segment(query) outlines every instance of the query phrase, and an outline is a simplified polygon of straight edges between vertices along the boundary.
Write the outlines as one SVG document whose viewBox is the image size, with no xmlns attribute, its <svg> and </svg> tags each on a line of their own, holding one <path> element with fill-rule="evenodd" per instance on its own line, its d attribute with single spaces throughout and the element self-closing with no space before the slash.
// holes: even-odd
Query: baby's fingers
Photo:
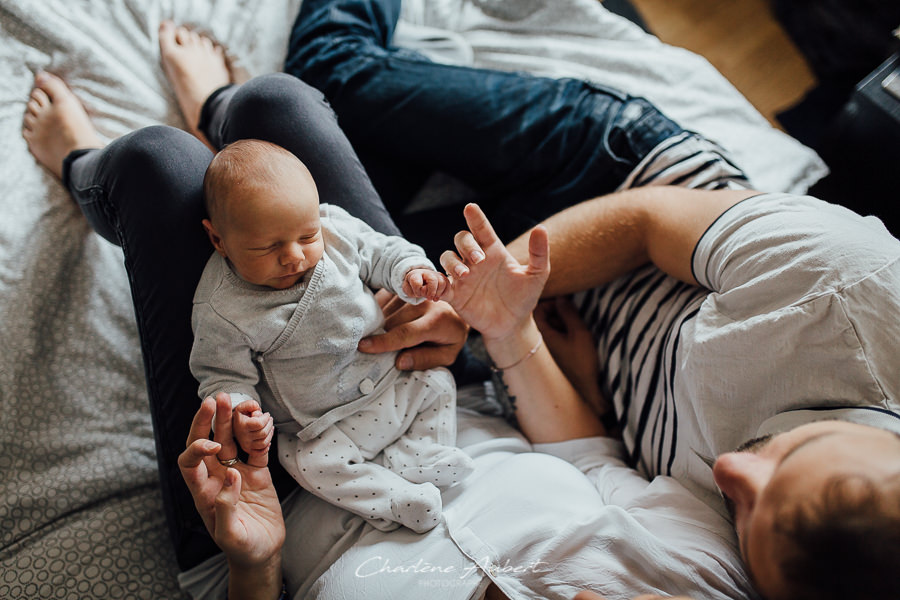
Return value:
<svg viewBox="0 0 900 600">
<path fill-rule="evenodd" d="M 407 276 L 407 281 L 412 289 L 417 290 L 421 290 L 425 282 L 423 274 L 421 270 L 416 269 L 409 272 Z"/>
<path fill-rule="evenodd" d="M 274 420 L 269 412 L 264 413 L 257 412 L 248 420 L 248 424 L 251 425 L 251 430 L 256 430 L 261 429 L 272 424 Z"/>
<path fill-rule="evenodd" d="M 430 272 L 425 277 L 425 285 L 424 296 L 433 301 L 439 301 L 446 278 L 443 274 L 436 272 Z"/>
<path fill-rule="evenodd" d="M 441 300 L 446 293 L 450 287 L 450 282 L 447 277 L 442 275 L 438 281 L 437 288 L 433 298 L 434 302 L 435 301 Z"/>
<path fill-rule="evenodd" d="M 241 402 L 234 408 L 234 412 L 249 416 L 252 416 L 256 413 L 261 411 L 260 406 L 257 401 L 252 399 L 248 399 Z"/>
</svg>

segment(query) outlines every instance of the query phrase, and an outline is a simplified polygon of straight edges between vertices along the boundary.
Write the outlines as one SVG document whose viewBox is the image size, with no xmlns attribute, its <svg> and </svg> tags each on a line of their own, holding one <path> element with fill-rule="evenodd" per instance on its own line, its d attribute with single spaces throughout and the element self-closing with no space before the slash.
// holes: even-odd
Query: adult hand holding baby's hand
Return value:
<svg viewBox="0 0 900 600">
<path fill-rule="evenodd" d="M 267 453 L 258 457 L 260 467 L 238 462 L 227 467 L 220 462 L 227 449 L 233 457 L 236 453 L 231 427 L 231 400 L 227 394 L 220 393 L 215 400 L 208 398 L 202 403 L 192 422 L 186 449 L 179 457 L 178 462 L 181 472 L 194 499 L 196 507 L 215 542 L 224 552 L 232 569 L 249 571 L 254 576 L 246 578 L 249 583 L 260 577 L 268 584 L 277 571 L 274 583 L 280 586 L 280 552 L 285 538 L 285 528 L 280 506 L 267 465 Z M 214 414 L 216 418 L 215 442 L 208 439 Z"/>
<path fill-rule="evenodd" d="M 424 370 L 440 366 L 448 366 L 452 364 L 465 343 L 469 328 L 446 302 L 424 302 L 416 305 L 410 304 L 386 290 L 380 290 L 375 294 L 385 316 L 384 333 L 363 338 L 358 347 L 363 353 L 398 352 L 396 363 L 398 370 Z"/>
<path fill-rule="evenodd" d="M 408 271 L 404 279 L 403 288 L 403 293 L 412 298 L 425 298 L 434 302 L 439 301 L 449 287 L 449 282 L 446 276 L 434 270 L 422 268 L 415 268 Z"/>
</svg>

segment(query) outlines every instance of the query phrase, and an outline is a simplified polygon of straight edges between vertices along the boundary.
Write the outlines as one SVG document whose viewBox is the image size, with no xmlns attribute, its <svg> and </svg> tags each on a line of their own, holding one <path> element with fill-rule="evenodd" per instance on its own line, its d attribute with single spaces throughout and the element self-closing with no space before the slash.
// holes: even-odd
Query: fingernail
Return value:
<svg viewBox="0 0 900 600">
<path fill-rule="evenodd" d="M 403 369 L 411 369 L 413 366 L 413 359 L 408 356 L 402 356 L 398 362 L 398 368 Z"/>
<path fill-rule="evenodd" d="M 368 339 L 361 339 L 358 345 L 359 350 L 360 349 L 367 349 L 371 348 L 372 344 L 372 342 Z"/>
<path fill-rule="evenodd" d="M 477 264 L 484 260 L 485 256 L 482 251 L 474 251 L 471 255 L 472 260 Z"/>
<path fill-rule="evenodd" d="M 469 269 L 464 265 L 457 265 L 455 269 L 455 272 L 456 276 L 461 277 L 465 275 L 469 272 Z"/>
</svg>

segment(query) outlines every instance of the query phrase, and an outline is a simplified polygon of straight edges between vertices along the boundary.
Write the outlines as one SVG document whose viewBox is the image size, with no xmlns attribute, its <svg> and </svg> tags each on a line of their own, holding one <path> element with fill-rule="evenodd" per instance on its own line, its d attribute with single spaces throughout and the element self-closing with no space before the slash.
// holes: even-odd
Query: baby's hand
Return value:
<svg viewBox="0 0 900 600">
<path fill-rule="evenodd" d="M 253 400 L 244 400 L 233 409 L 232 428 L 233 435 L 242 449 L 250 456 L 262 454 L 268 452 L 274 432 L 274 421 L 270 414 L 262 412 L 258 403 Z"/>
<path fill-rule="evenodd" d="M 434 270 L 421 268 L 417 268 L 409 270 L 405 277 L 403 285 L 403 291 L 407 296 L 417 298 L 426 298 L 432 301 L 438 301 L 449 288 L 449 282 L 446 276 Z"/>
</svg>

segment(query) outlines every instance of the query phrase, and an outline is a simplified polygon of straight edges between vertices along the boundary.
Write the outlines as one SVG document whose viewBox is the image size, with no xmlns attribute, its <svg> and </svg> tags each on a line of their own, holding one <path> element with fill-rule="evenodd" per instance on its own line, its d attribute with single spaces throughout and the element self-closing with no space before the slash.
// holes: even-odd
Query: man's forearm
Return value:
<svg viewBox="0 0 900 600">
<path fill-rule="evenodd" d="M 609 282 L 648 262 L 652 262 L 663 271 L 686 282 L 696 283 L 691 271 L 691 257 L 697 242 L 712 222 L 733 204 L 758 192 L 747 190 L 706 191 L 661 186 L 626 190 L 577 204 L 549 218 L 544 223 L 549 233 L 552 271 L 542 296 L 549 297 L 587 289 Z M 527 233 L 508 244 L 510 251 L 520 262 L 527 259 Z"/>
</svg>

